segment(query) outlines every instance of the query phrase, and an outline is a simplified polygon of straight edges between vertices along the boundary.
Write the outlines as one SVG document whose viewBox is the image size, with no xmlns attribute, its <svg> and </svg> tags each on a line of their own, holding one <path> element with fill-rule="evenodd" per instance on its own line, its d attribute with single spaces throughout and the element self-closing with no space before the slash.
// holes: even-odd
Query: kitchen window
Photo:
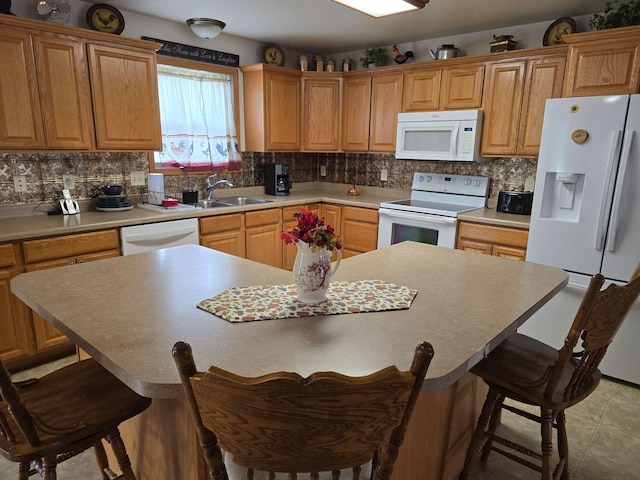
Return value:
<svg viewBox="0 0 640 480">
<path fill-rule="evenodd" d="M 161 59 L 158 65 L 158 83 L 163 151 L 151 153 L 150 160 L 150 171 L 168 174 L 180 174 L 186 172 L 207 172 L 239 170 L 241 166 L 238 115 L 237 73 L 236 69 L 174 59 Z"/>
</svg>

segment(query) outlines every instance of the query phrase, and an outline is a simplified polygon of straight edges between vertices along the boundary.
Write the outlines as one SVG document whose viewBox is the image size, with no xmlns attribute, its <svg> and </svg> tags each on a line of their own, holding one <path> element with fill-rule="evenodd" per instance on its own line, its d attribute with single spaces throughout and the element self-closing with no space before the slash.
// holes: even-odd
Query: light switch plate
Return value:
<svg viewBox="0 0 640 480">
<path fill-rule="evenodd" d="M 145 175 L 144 171 L 132 171 L 130 174 L 130 182 L 131 186 L 144 186 L 145 184 Z"/>
<path fill-rule="evenodd" d="M 387 181 L 387 173 L 388 173 L 386 168 L 382 168 L 380 172 L 380 180 L 383 181 Z"/>
<path fill-rule="evenodd" d="M 321 165 L 320 168 L 320 176 L 324 176 L 323 177 L 327 175 L 327 172 L 326 165 Z"/>
<path fill-rule="evenodd" d="M 27 192 L 27 185 L 26 176 L 24 175 L 13 175 L 15 192 Z"/>
<path fill-rule="evenodd" d="M 75 190 L 75 175 L 65 174 L 63 176 L 62 174 L 63 184 L 63 189 L 68 190 Z"/>
</svg>

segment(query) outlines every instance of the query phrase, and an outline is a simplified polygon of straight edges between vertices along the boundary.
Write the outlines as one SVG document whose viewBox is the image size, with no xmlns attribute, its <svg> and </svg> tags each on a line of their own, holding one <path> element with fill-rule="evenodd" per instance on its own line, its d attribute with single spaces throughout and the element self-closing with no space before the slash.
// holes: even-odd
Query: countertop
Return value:
<svg viewBox="0 0 640 480">
<path fill-rule="evenodd" d="M 264 187 L 235 188 L 231 190 L 221 190 L 218 195 L 223 196 L 232 195 L 253 197 L 268 200 L 268 203 L 233 207 L 223 207 L 208 209 L 184 209 L 176 210 L 166 209 L 165 213 L 158 213 L 135 207 L 129 211 L 108 212 L 96 211 L 93 202 L 81 202 L 80 209 L 82 213 L 75 215 L 48 215 L 43 212 L 38 212 L 39 206 L 7 207 L 0 209 L 0 242 L 3 242 L 77 233 L 185 218 L 210 216 L 287 206 L 302 205 L 318 202 L 327 202 L 366 208 L 378 209 L 380 202 L 406 198 L 410 198 L 411 191 L 385 189 L 373 187 L 361 187 L 362 194 L 358 196 L 347 196 L 346 191 L 350 185 L 335 184 L 324 182 L 310 182 L 296 185 L 288 196 L 278 196 L 264 195 Z M 496 212 L 495 209 L 483 208 L 458 215 L 460 220 L 527 229 L 530 217 Z"/>
<path fill-rule="evenodd" d="M 418 341 L 430 341 L 436 353 L 422 390 L 437 391 L 450 386 L 528 318 L 567 283 L 568 275 L 558 268 L 410 242 L 405 242 L 343 260 L 333 280 L 358 280 L 374 278 L 419 290 L 411 308 L 404 310 L 231 323 L 195 307 L 199 302 L 234 286 L 292 284 L 292 273 L 195 245 L 189 245 L 22 274 L 11 280 L 12 292 L 138 393 L 155 398 L 180 397 L 182 390 L 170 350 L 178 339 L 191 343 L 198 367 L 204 369 L 213 364 L 241 375 L 255 376 L 281 370 L 294 371 L 305 377 L 316 371 L 335 371 L 350 375 L 366 375 L 391 364 L 407 370 Z M 41 288 L 54 283 L 58 288 Z"/>
</svg>

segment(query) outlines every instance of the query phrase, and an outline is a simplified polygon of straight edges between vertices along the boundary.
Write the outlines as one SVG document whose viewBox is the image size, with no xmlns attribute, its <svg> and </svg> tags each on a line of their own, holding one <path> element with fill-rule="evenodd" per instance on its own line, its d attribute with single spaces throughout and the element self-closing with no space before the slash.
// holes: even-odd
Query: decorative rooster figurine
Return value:
<svg viewBox="0 0 640 480">
<path fill-rule="evenodd" d="M 398 50 L 397 45 L 394 45 L 392 49 L 393 58 L 396 63 L 401 64 L 405 63 L 407 60 L 414 57 L 414 55 L 412 51 L 408 51 L 404 54 L 403 54 Z"/>
</svg>

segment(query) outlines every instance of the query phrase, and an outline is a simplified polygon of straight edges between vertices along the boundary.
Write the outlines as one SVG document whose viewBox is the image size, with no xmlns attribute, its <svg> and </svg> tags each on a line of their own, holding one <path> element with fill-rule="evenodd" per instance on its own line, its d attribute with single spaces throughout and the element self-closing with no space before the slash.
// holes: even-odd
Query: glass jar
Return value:
<svg viewBox="0 0 640 480">
<path fill-rule="evenodd" d="M 343 61 L 342 70 L 343 72 L 347 72 L 351 70 L 352 64 L 352 59 L 351 61 L 350 57 L 346 57 Z"/>
<path fill-rule="evenodd" d="M 316 71 L 319 72 L 325 71 L 324 70 L 324 57 L 319 55 L 317 56 L 315 56 L 316 67 Z"/>
<path fill-rule="evenodd" d="M 301 71 L 307 71 L 308 69 L 308 59 L 307 55 L 301 55 L 297 58 L 299 58 L 300 67 Z"/>
<path fill-rule="evenodd" d="M 335 61 L 331 59 L 327 61 L 327 66 L 326 71 L 329 72 L 335 72 Z"/>
</svg>

